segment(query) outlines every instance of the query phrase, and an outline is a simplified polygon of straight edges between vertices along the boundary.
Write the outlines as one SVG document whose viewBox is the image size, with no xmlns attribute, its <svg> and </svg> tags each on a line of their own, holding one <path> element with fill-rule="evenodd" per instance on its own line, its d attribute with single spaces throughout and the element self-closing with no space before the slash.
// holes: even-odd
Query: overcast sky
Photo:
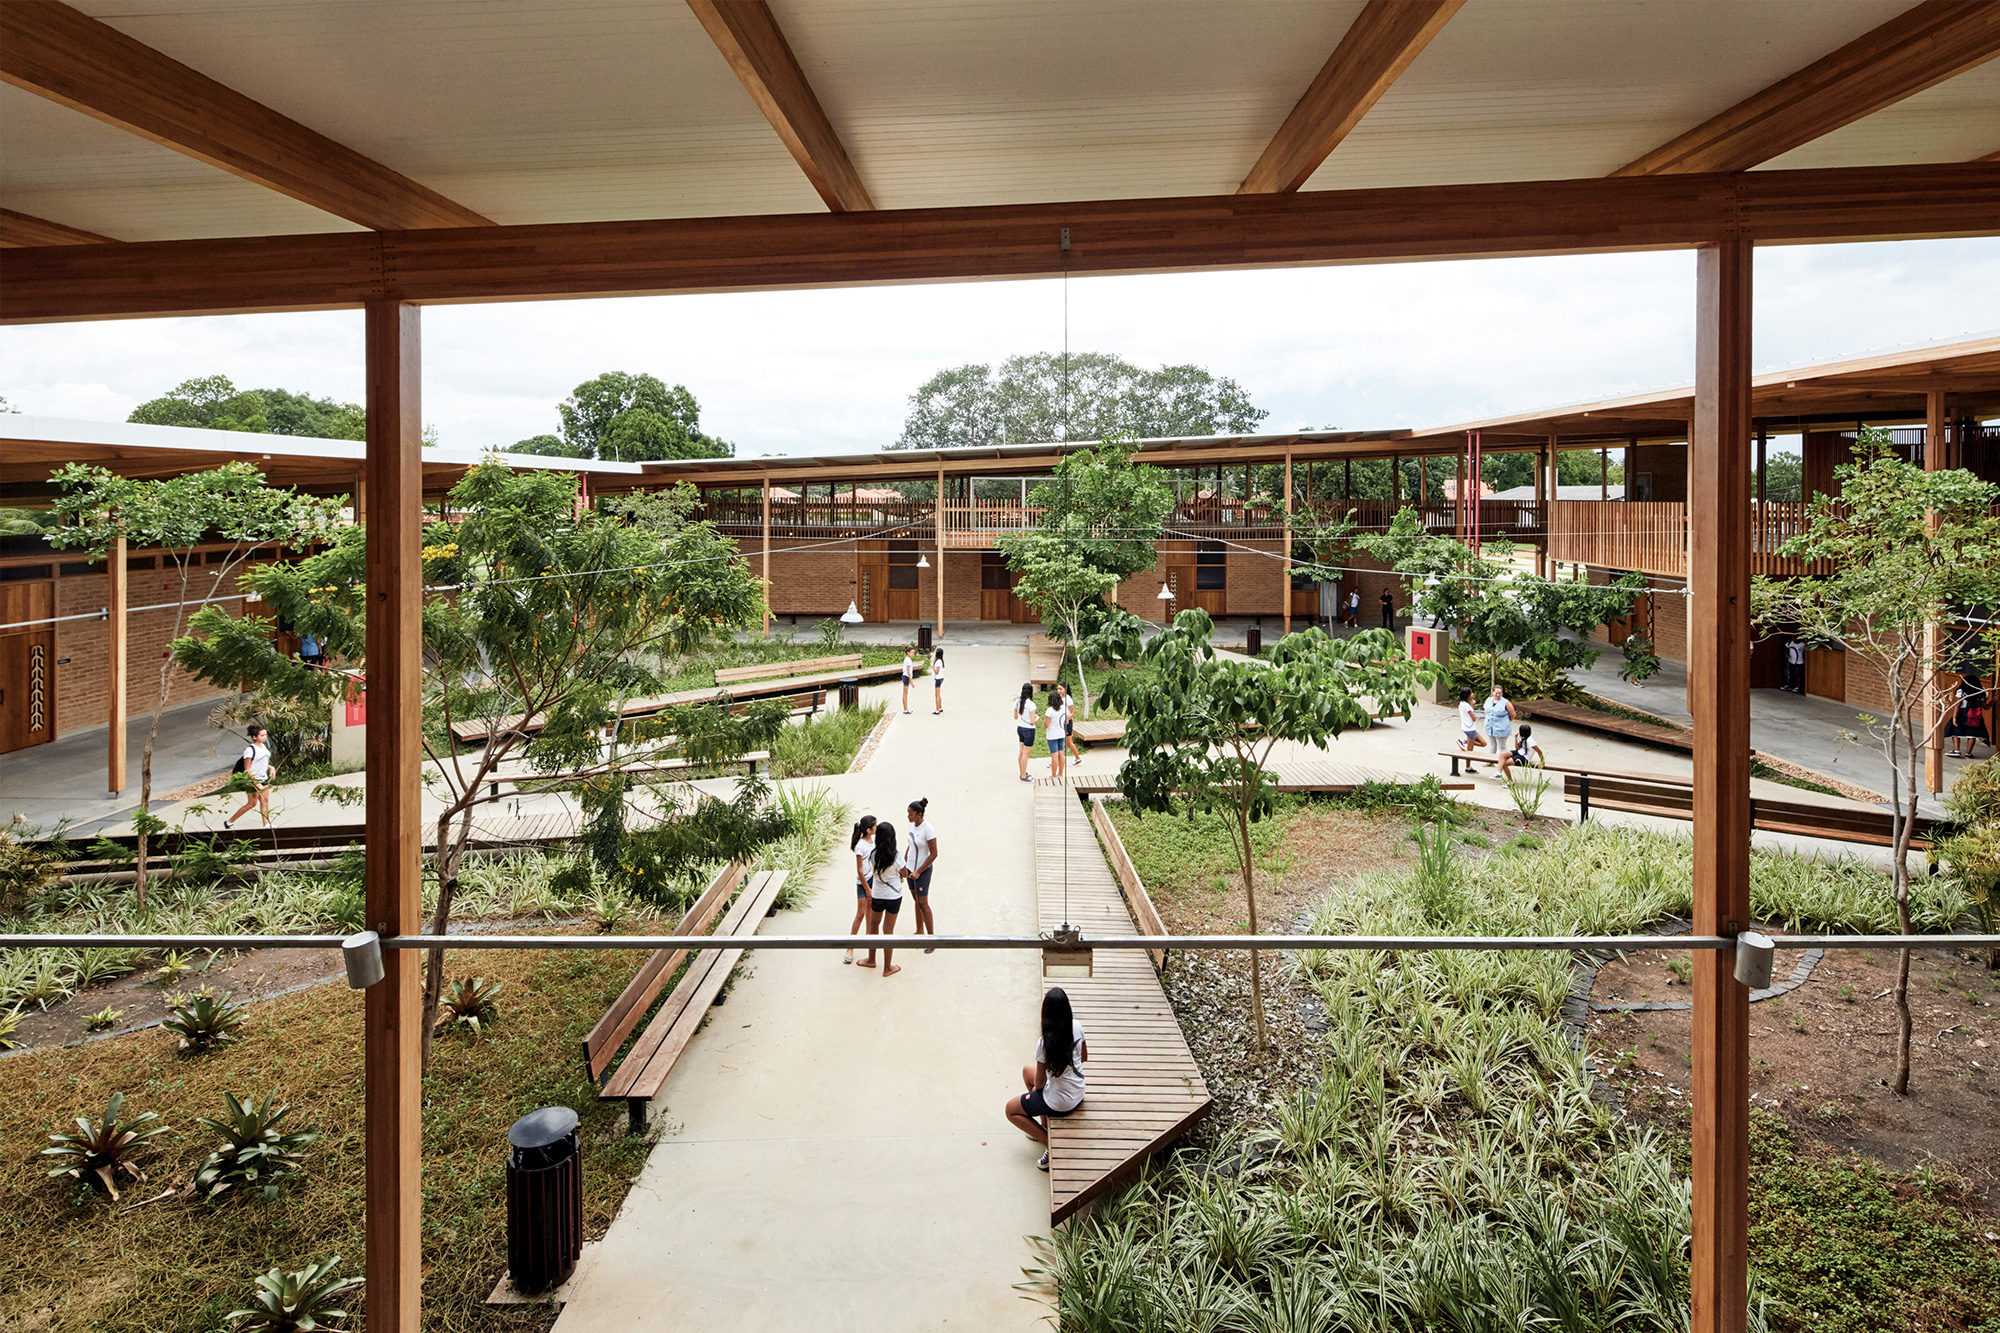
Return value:
<svg viewBox="0 0 2000 1333">
<path fill-rule="evenodd" d="M 1692 376 L 1692 254 L 1677 252 L 1071 280 L 1068 291 L 1069 348 L 1116 353 L 1144 365 L 1191 362 L 1238 380 L 1269 414 L 1268 429 L 1421 427 L 1686 383 Z M 647 372 L 689 386 L 701 403 L 703 429 L 735 442 L 741 455 L 878 450 L 898 438 L 911 392 L 941 368 L 1063 346 L 1064 290 L 1056 280 L 426 308 L 424 413 L 447 445 L 497 447 L 557 428 L 555 404 L 579 382 L 605 370 Z M 241 387 L 277 387 L 358 402 L 363 390 L 361 314 L 335 312 L 0 328 L 0 393 L 25 412 L 112 421 L 186 378 L 223 373 Z M 1989 333 L 2000 320 L 2000 239 L 1759 249 L 1754 361 L 1759 371 Z"/>
</svg>

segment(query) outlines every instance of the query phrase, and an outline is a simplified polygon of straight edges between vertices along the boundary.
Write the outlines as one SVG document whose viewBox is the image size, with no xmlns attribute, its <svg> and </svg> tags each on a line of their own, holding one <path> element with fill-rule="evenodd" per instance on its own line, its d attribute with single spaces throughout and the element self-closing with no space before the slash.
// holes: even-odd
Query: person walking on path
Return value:
<svg viewBox="0 0 2000 1333">
<path fill-rule="evenodd" d="M 1394 597 L 1391 591 L 1386 589 L 1380 593 L 1379 599 L 1381 611 L 1381 628 L 1393 632 L 1395 628 L 1395 604 Z"/>
<path fill-rule="evenodd" d="M 850 840 L 850 850 L 854 858 L 856 875 L 856 911 L 849 936 L 858 935 L 867 919 L 869 902 L 866 857 L 872 852 L 879 820 L 874 815 L 864 815 L 853 827 Z M 850 946 L 842 962 L 850 965 L 854 962 L 854 951 Z"/>
<path fill-rule="evenodd" d="M 1805 648 L 1801 640 L 1794 636 L 1785 643 L 1784 690 L 1804 694 L 1804 685 Z"/>
<path fill-rule="evenodd" d="M 1024 682 L 1013 712 L 1013 717 L 1019 748 L 1019 781 L 1033 782 L 1027 768 L 1034 741 L 1037 723 L 1037 711 L 1033 696 L 1033 684 Z"/>
<path fill-rule="evenodd" d="M 907 809 L 909 824 L 904 862 L 906 884 L 913 898 L 916 917 L 913 934 L 936 936 L 930 898 L 933 868 L 938 856 L 936 830 L 927 821 L 925 814 L 928 804 L 927 797 L 910 803 Z M 935 952 L 934 947 L 927 947 L 923 952 L 930 954 Z"/>
<path fill-rule="evenodd" d="M 310 632 L 301 637 L 300 660 L 307 665 L 316 668 L 324 663 L 324 652 L 319 640 Z"/>
<path fill-rule="evenodd" d="M 1067 715 L 1058 688 L 1052 685 L 1048 692 L 1045 712 L 1047 745 L 1051 765 L 1050 778 L 1060 780 L 1066 773 L 1064 754 L 1067 738 Z"/>
<path fill-rule="evenodd" d="M 1484 728 L 1487 741 L 1496 756 L 1510 748 L 1508 742 L 1512 734 L 1516 714 L 1513 704 L 1505 698 L 1503 686 L 1495 681 L 1484 707 Z"/>
<path fill-rule="evenodd" d="M 1953 714 L 1947 732 L 1950 742 L 1948 757 L 1975 758 L 1977 746 L 1986 739 L 1985 720 L 1986 695 L 1977 678 L 1961 678 L 1955 689 Z M 1966 750 L 1961 753 L 1962 740 Z"/>
<path fill-rule="evenodd" d="M 913 649 L 907 649 L 901 668 L 902 698 L 902 711 L 906 716 L 912 712 L 909 706 L 909 693 L 914 680 L 916 668 Z"/>
<path fill-rule="evenodd" d="M 868 935 L 892 936 L 904 894 L 904 878 L 894 826 L 878 821 L 874 848 L 867 861 L 869 900 Z M 893 949 L 884 945 L 881 976 L 886 978 L 902 970 L 893 963 Z M 875 950 L 871 943 L 867 957 L 858 966 L 875 968 Z"/>
<path fill-rule="evenodd" d="M 1071 1003 L 1064 989 L 1050 988 L 1042 1003 L 1041 1032 L 1032 1063 L 1021 1068 L 1026 1091 L 1008 1102 L 1004 1111 L 1009 1122 L 1046 1148 L 1036 1165 L 1043 1171 L 1049 1170 L 1047 1118 L 1068 1116 L 1083 1104 L 1087 1088 L 1081 1065 L 1089 1058 L 1083 1025 L 1074 1019 Z"/>
<path fill-rule="evenodd" d="M 1512 749 L 1502 754 L 1498 767 L 1499 776 L 1504 780 L 1512 782 L 1511 771 L 1513 766 L 1540 768 L 1544 766 L 1545 757 L 1539 746 L 1532 739 L 1533 728 L 1531 724 L 1523 724 L 1520 728 Z"/>
<path fill-rule="evenodd" d="M 1482 747 L 1484 743 L 1480 734 L 1479 723 L 1476 711 L 1471 701 L 1471 690 L 1463 687 L 1459 692 L 1458 712 L 1459 716 L 1460 736 L 1456 744 L 1460 750 L 1469 752 Z"/>
<path fill-rule="evenodd" d="M 934 717 L 943 713 L 942 689 L 944 674 L 944 655 L 941 647 L 937 647 L 934 652 L 930 667 L 934 686 Z"/>
<path fill-rule="evenodd" d="M 1066 745 L 1065 756 L 1065 770 L 1071 761 L 1081 765 L 1082 757 L 1075 740 L 1074 731 L 1075 702 L 1072 693 L 1066 683 L 1059 683 L 1058 687 L 1061 691 L 1065 713 L 1064 724 Z"/>
<path fill-rule="evenodd" d="M 271 783 L 275 768 L 271 761 L 266 729 L 261 726 L 252 726 L 247 733 L 248 745 L 232 771 L 246 773 L 255 785 L 242 806 L 223 822 L 225 830 L 255 807 L 259 811 L 264 828 L 271 825 L 271 814 L 269 802 Z"/>
<path fill-rule="evenodd" d="M 1347 597 L 1346 606 L 1345 624 L 1351 628 L 1358 628 L 1358 619 L 1360 611 L 1361 599 L 1358 588 L 1350 590 Z"/>
</svg>

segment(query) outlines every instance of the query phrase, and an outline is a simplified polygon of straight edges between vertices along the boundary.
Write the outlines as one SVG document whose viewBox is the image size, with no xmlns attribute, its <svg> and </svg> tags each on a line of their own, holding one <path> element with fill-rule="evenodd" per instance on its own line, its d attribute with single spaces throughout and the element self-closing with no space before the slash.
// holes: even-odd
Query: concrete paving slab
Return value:
<svg viewBox="0 0 2000 1333">
<path fill-rule="evenodd" d="M 11 818 L 17 811 L 45 829 L 66 818 L 81 832 L 96 833 L 138 806 L 140 763 L 152 716 L 148 712 L 127 720 L 127 788 L 118 796 L 107 794 L 107 727 L 101 726 L 68 735 L 54 742 L 0 755 L 0 818 Z M 241 751 L 241 740 L 210 725 L 209 716 L 224 701 L 220 697 L 177 706 L 164 712 L 154 754 L 153 789 L 156 795 L 183 787 L 227 769 Z"/>
</svg>

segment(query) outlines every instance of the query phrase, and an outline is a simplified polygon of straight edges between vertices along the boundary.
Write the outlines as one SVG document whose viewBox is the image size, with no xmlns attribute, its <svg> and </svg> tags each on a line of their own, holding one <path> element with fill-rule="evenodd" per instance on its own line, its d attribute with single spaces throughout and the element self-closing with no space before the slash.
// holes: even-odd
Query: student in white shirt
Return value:
<svg viewBox="0 0 2000 1333">
<path fill-rule="evenodd" d="M 1005 1111 L 1008 1121 L 1045 1147 L 1050 1143 L 1045 1120 L 1069 1115 L 1082 1105 L 1087 1091 L 1081 1065 L 1089 1059 L 1083 1026 L 1074 1019 L 1070 1000 L 1062 988 L 1050 988 L 1042 1003 L 1041 1030 L 1033 1063 L 1023 1067 L 1022 1076 L 1027 1092 L 1008 1101 Z M 1037 1164 L 1043 1171 L 1049 1170 L 1049 1153 L 1045 1150 Z"/>
<path fill-rule="evenodd" d="M 1461 751 L 1468 751 L 1484 747 L 1484 742 L 1480 734 L 1478 717 L 1471 701 L 1471 689 L 1465 688 L 1460 690 L 1458 709 L 1461 735 L 1456 744 Z"/>
<path fill-rule="evenodd" d="M 878 821 L 874 848 L 866 860 L 869 902 L 868 915 L 868 935 L 892 935 L 904 894 L 904 874 L 893 825 Z M 893 949 L 884 947 L 882 975 L 886 979 L 902 969 L 893 964 Z M 875 967 L 875 950 L 871 945 L 867 957 L 856 966 Z"/>
<path fill-rule="evenodd" d="M 275 768 L 271 761 L 266 729 L 261 726 L 252 726 L 246 735 L 249 743 L 236 765 L 236 771 L 244 772 L 256 783 L 256 787 L 247 797 L 242 807 L 224 821 L 223 828 L 228 829 L 253 808 L 259 811 L 264 826 L 268 827 L 272 821 L 269 803 L 271 783 Z"/>
<path fill-rule="evenodd" d="M 1067 737 L 1067 713 L 1057 686 L 1051 686 L 1048 692 L 1045 712 L 1047 745 L 1051 764 L 1051 777 L 1058 779 L 1065 775 L 1066 769 L 1064 754 Z"/>
<path fill-rule="evenodd" d="M 1033 695 L 1033 685 L 1025 682 L 1013 710 L 1013 720 L 1019 745 L 1019 781 L 1031 783 L 1032 779 L 1027 770 L 1029 758 L 1034 742 L 1038 717 Z"/>
<path fill-rule="evenodd" d="M 933 868 L 938 856 L 936 830 L 926 820 L 928 800 L 924 798 L 909 803 L 907 813 L 910 824 L 903 861 L 906 884 L 914 901 L 916 917 L 914 933 L 936 935 L 930 897 Z M 935 948 L 925 948 L 925 954 L 935 953 Z"/>
<path fill-rule="evenodd" d="M 858 934 L 867 918 L 869 898 L 868 894 L 866 857 L 872 853 L 878 821 L 874 815 L 865 815 L 853 827 L 850 839 L 850 852 L 854 856 L 857 894 L 855 915 L 850 930 L 850 936 Z M 842 962 L 850 965 L 854 962 L 853 949 L 849 947 Z"/>
<path fill-rule="evenodd" d="M 1075 701 L 1067 683 L 1059 683 L 1065 710 L 1064 726 L 1066 734 L 1065 766 L 1072 761 L 1081 764 L 1082 756 L 1075 742 L 1074 729 Z"/>
<path fill-rule="evenodd" d="M 941 647 L 935 649 L 931 664 L 931 671 L 934 688 L 934 715 L 941 715 L 943 711 L 942 690 L 944 671 L 944 655 Z"/>
<path fill-rule="evenodd" d="M 902 700 L 902 711 L 905 715 L 912 713 L 909 704 L 909 692 L 915 678 L 916 666 L 913 649 L 907 649 L 901 670 Z"/>
</svg>

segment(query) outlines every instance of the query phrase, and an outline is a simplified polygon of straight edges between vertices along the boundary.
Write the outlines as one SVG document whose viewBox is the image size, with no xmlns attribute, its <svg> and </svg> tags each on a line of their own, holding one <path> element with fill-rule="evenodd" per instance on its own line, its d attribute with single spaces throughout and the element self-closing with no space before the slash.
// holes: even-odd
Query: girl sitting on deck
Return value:
<svg viewBox="0 0 2000 1333">
<path fill-rule="evenodd" d="M 1027 1091 L 1009 1101 L 1004 1111 L 1009 1121 L 1032 1139 L 1046 1146 L 1050 1142 L 1045 1118 L 1067 1116 L 1081 1106 L 1087 1092 L 1081 1064 L 1089 1058 L 1084 1029 L 1074 1018 L 1067 993 L 1057 986 L 1046 992 L 1042 1007 L 1041 1034 L 1033 1063 L 1022 1068 L 1022 1075 Z M 1045 1150 L 1036 1164 L 1042 1171 L 1050 1170 L 1049 1152 Z"/>
</svg>

